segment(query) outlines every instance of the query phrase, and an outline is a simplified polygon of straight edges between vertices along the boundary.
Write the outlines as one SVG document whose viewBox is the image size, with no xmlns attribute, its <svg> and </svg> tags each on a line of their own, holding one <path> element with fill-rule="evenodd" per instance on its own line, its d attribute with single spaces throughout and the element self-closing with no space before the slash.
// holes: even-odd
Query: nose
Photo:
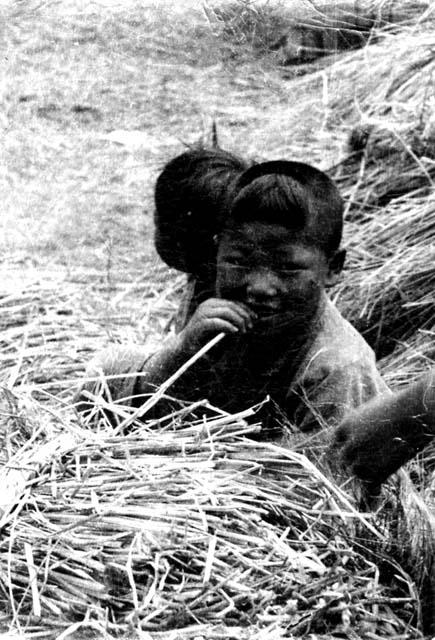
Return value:
<svg viewBox="0 0 435 640">
<path fill-rule="evenodd" d="M 247 289 L 248 302 L 257 303 L 261 303 L 269 301 L 277 297 L 278 293 L 278 284 L 276 276 L 268 270 L 263 269 L 253 272 L 249 277 L 247 285 Z"/>
</svg>

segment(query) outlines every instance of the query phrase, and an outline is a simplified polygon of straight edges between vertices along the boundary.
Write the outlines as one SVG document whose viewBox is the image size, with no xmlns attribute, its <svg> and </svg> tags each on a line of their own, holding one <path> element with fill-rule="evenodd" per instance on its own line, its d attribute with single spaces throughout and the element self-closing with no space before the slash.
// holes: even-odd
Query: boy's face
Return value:
<svg viewBox="0 0 435 640">
<path fill-rule="evenodd" d="M 258 315 L 260 329 L 278 329 L 282 326 L 293 326 L 296 332 L 306 327 L 308 322 L 315 316 L 324 286 L 331 283 L 334 270 L 322 250 L 304 243 L 296 233 L 280 225 L 254 221 L 241 224 L 237 229 L 225 232 L 218 245 L 216 291 L 218 297 L 231 300 L 245 304 Z"/>
</svg>

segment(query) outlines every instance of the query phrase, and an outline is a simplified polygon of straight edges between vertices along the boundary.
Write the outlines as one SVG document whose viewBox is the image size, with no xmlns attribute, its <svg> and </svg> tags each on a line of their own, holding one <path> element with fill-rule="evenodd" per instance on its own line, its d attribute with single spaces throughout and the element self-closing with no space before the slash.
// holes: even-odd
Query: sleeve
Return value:
<svg viewBox="0 0 435 640">
<path fill-rule="evenodd" d="M 176 340 L 170 340 L 156 353 L 152 354 L 149 348 L 138 345 L 116 345 L 108 347 L 94 357 L 87 368 L 85 380 L 75 399 L 77 411 L 87 411 L 94 407 L 90 395 L 97 395 L 101 393 L 110 401 L 122 401 L 125 406 L 139 406 L 141 401 L 139 396 L 152 392 L 175 371 L 179 360 Z"/>
<path fill-rule="evenodd" d="M 146 349 L 138 345 L 132 346 L 112 345 L 99 353 L 93 358 L 86 369 L 85 380 L 75 398 L 77 409 L 82 412 L 91 409 L 93 405 L 89 395 L 97 395 L 103 392 L 107 399 L 115 401 L 126 398 L 126 404 L 131 405 L 137 380 L 135 373 L 139 373 L 143 368 L 149 354 Z"/>
<path fill-rule="evenodd" d="M 365 363 L 353 362 L 345 366 L 330 368 L 324 366 L 305 373 L 288 394 L 288 411 L 289 419 L 302 431 L 306 432 L 325 427 L 333 427 L 340 423 L 346 414 L 375 396 L 388 392 L 388 387 L 382 379 L 374 361 Z"/>
</svg>

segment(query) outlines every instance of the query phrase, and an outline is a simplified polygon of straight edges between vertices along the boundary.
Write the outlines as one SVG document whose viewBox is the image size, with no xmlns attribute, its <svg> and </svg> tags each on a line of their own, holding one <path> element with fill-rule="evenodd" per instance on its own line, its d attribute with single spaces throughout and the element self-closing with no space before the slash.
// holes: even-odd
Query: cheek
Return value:
<svg viewBox="0 0 435 640">
<path fill-rule="evenodd" d="M 216 293 L 221 297 L 225 297 L 225 293 L 228 292 L 238 290 L 244 287 L 246 283 L 246 276 L 243 269 L 235 267 L 226 267 L 228 266 L 218 264 L 217 268 L 216 283 Z"/>
<path fill-rule="evenodd" d="M 284 296 L 290 303 L 296 301 L 303 301 L 307 303 L 311 301 L 317 301 L 322 289 L 321 284 L 311 271 L 294 277 L 287 278 L 282 281 L 282 291 Z"/>
</svg>

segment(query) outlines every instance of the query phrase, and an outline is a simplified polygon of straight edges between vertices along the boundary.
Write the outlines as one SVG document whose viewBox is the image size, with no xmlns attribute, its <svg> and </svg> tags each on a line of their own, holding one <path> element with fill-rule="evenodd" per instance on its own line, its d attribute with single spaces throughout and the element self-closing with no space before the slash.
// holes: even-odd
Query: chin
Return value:
<svg viewBox="0 0 435 640">
<path fill-rule="evenodd" d="M 278 312 L 273 314 L 269 313 L 259 316 L 254 325 L 253 332 L 257 334 L 276 333 L 289 328 L 293 323 L 292 312 Z"/>
</svg>

